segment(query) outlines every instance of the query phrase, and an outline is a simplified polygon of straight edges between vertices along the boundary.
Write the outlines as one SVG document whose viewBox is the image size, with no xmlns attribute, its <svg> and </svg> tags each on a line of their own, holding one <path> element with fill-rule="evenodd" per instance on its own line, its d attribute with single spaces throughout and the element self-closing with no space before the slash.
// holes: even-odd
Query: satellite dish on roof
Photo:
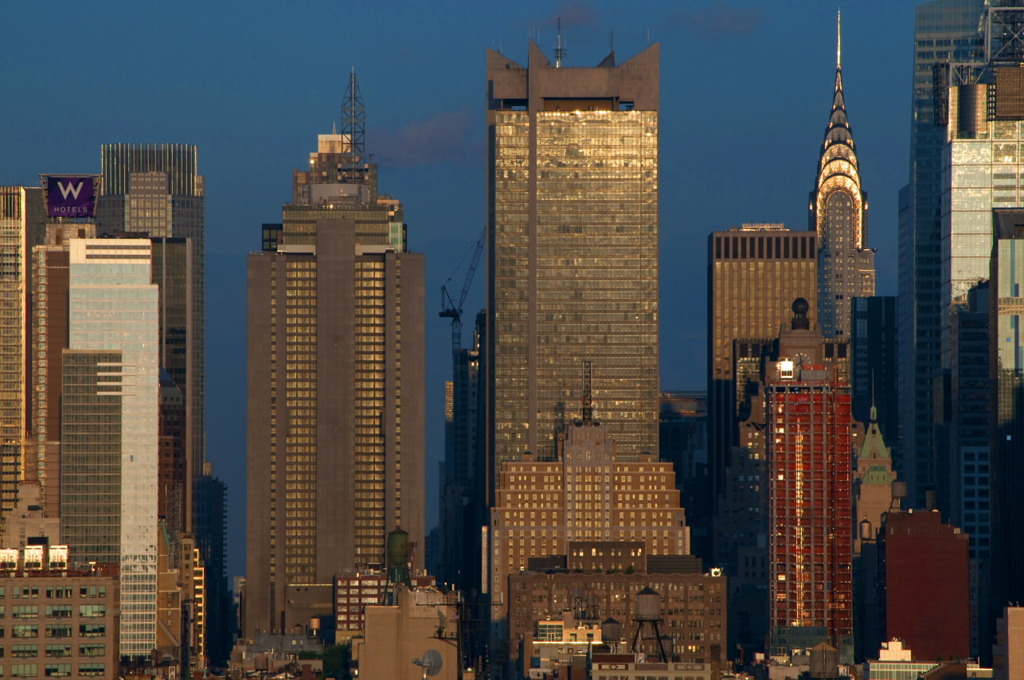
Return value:
<svg viewBox="0 0 1024 680">
<path fill-rule="evenodd" d="M 436 650 L 430 649 L 426 651 L 421 659 L 413 659 L 412 663 L 423 668 L 424 677 L 429 677 L 437 675 L 441 670 L 443 662 L 442 655 Z"/>
</svg>

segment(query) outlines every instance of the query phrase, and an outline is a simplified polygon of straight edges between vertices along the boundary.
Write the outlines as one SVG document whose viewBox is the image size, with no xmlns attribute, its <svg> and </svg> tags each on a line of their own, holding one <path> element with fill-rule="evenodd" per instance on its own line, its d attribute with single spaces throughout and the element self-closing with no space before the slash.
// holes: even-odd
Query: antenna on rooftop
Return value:
<svg viewBox="0 0 1024 680">
<path fill-rule="evenodd" d="M 352 164 L 359 162 L 365 152 L 365 108 L 356 77 L 355 66 L 351 71 L 341 109 L 341 133 L 346 139 Z"/>
<path fill-rule="evenodd" d="M 561 66 L 563 61 L 567 56 L 567 51 L 563 44 L 563 38 L 561 28 L 561 20 L 559 16 L 557 20 L 557 42 L 555 52 L 556 68 Z"/>
</svg>

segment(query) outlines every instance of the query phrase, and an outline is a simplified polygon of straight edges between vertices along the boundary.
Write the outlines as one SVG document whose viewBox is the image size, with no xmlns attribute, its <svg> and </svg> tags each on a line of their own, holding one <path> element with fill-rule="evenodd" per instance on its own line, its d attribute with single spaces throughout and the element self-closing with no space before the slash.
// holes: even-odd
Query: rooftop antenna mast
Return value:
<svg viewBox="0 0 1024 680">
<path fill-rule="evenodd" d="M 350 167 L 354 167 L 363 157 L 365 153 L 365 106 L 358 85 L 355 68 L 354 66 L 351 71 L 341 109 L 341 133 L 347 142 L 349 162 Z"/>
<path fill-rule="evenodd" d="M 564 46 L 561 28 L 561 20 L 559 16 L 557 20 L 557 42 L 555 52 L 556 68 L 560 68 L 562 66 L 562 62 L 567 56 L 567 51 Z"/>
</svg>

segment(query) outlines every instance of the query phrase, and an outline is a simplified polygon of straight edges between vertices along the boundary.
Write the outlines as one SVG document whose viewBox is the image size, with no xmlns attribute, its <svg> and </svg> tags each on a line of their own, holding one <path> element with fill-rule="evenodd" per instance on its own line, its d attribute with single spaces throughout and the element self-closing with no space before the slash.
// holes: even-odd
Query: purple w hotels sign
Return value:
<svg viewBox="0 0 1024 680">
<path fill-rule="evenodd" d="M 49 217 L 60 217 L 83 218 L 94 216 L 95 200 L 95 178 L 90 176 L 48 176 L 47 181 L 47 201 Z"/>
</svg>

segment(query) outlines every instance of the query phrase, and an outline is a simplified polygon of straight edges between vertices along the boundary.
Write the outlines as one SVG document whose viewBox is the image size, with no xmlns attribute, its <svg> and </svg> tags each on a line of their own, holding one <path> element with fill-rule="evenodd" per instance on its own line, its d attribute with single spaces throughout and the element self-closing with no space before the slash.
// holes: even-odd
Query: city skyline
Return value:
<svg viewBox="0 0 1024 680">
<path fill-rule="evenodd" d="M 428 256 L 428 317 L 435 315 L 429 301 L 474 243 L 485 220 L 484 81 L 481 65 L 484 48 L 493 47 L 522 63 L 531 36 L 550 59 L 555 40 L 554 18 L 561 15 L 571 66 L 594 66 L 608 52 L 608 31 L 613 28 L 615 52 L 629 58 L 656 40 L 662 49 L 661 204 L 662 308 L 662 389 L 700 388 L 704 382 L 703 244 L 708 234 L 747 222 L 781 222 L 798 231 L 806 224 L 806 191 L 815 171 L 823 110 L 831 102 L 835 8 L 811 4 L 704 3 L 682 11 L 658 2 L 642 17 L 626 16 L 605 3 L 576 3 L 553 7 L 538 3 L 507 12 L 488 10 L 471 19 L 437 9 L 409 8 L 387 40 L 405 40 L 391 57 L 383 38 L 353 37 L 350 51 L 302 43 L 302 63 L 330 64 L 295 73 L 300 57 L 280 57 L 287 51 L 241 48 L 270 41 L 278 31 L 299 37 L 304 26 L 346 20 L 344 12 L 301 6 L 279 26 L 268 18 L 202 9 L 207 26 L 191 32 L 196 48 L 182 57 L 170 43 L 146 52 L 140 35 L 104 41 L 88 38 L 140 19 L 181 25 L 186 19 L 156 9 L 104 14 L 112 28 L 101 28 L 100 15 L 72 8 L 62 20 L 50 20 L 37 8 L 13 7 L 12 22 L 26 29 L 6 38 L 0 75 L 15 104 L 0 113 L 5 158 L 0 183 L 35 185 L 43 172 L 99 172 L 99 145 L 122 142 L 197 144 L 200 167 L 210 183 L 207 210 L 209 345 L 207 384 L 208 456 L 229 484 L 231 552 L 230 574 L 240 574 L 243 481 L 230 468 L 243 457 L 244 375 L 244 256 L 259 247 L 256 228 L 287 199 L 289 168 L 302 167 L 310 139 L 336 119 L 350 65 L 358 70 L 367 110 L 367 148 L 381 166 L 381 190 L 403 198 L 409 223 L 417 226 L 409 247 Z M 872 247 L 878 248 L 879 294 L 895 294 L 896 191 L 906 182 L 913 6 L 867 3 L 848 8 L 844 14 L 844 83 L 856 125 L 859 158 L 872 194 Z M 443 453 L 443 382 L 448 372 L 449 327 L 446 320 L 428 318 L 428 498 L 436 504 L 435 464 Z M 102 75 L 90 71 L 87 90 L 78 90 L 67 59 L 78 50 L 95 51 L 98 61 L 119 64 Z M 39 55 L 19 35 L 31 35 L 45 21 L 61 48 Z M 49 97 L 73 96 L 82 110 L 75 123 Z M 484 277 L 480 274 L 464 311 L 467 316 L 483 306 Z M 403 107 L 394 90 L 424 102 L 423 106 Z M 760 166 L 740 164 L 753 143 Z M 50 76 L 66 72 L 60 96 Z M 710 51 L 716 55 L 713 69 L 697 59 Z M 129 65 L 124 58 L 141 50 L 146 56 Z M 410 55 L 425 55 L 422 63 L 409 63 Z M 371 12 L 368 27 L 384 20 Z M 287 112 L 274 99 L 290 101 Z M 883 11 L 892 21 L 876 21 Z M 763 67 L 765 53 L 775 62 Z"/>
</svg>

